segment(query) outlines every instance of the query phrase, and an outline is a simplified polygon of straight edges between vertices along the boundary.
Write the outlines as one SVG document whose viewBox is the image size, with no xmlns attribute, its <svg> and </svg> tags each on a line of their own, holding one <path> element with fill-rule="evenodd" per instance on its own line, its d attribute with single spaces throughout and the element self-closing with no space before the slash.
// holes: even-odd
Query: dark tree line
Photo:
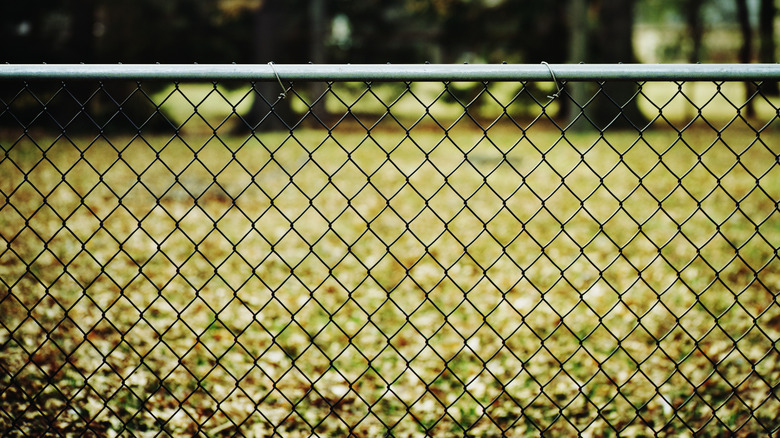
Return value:
<svg viewBox="0 0 780 438">
<path fill-rule="evenodd" d="M 702 39 L 707 27 L 701 14 L 705 7 L 727 9 L 741 29 L 744 42 L 739 61 L 775 62 L 775 0 L 759 0 L 760 10 L 751 12 L 758 18 L 755 30 L 749 17 L 747 0 L 573 0 L 554 2 L 543 0 L 406 0 L 391 2 L 376 0 L 152 0 L 39 0 L 3 3 L 0 7 L 1 62 L 17 63 L 100 62 L 147 63 L 300 62 L 404 63 L 437 62 L 561 62 L 572 59 L 573 34 L 589 43 L 579 62 L 632 62 L 631 31 L 639 4 L 642 11 L 678 17 L 687 24 L 691 48 L 689 62 L 705 61 L 702 57 Z M 332 30 L 336 17 L 348 25 L 348 34 L 336 42 Z"/>
<path fill-rule="evenodd" d="M 622 63 L 636 62 L 631 35 L 639 4 L 649 11 L 670 10 L 687 24 L 691 62 L 702 61 L 702 39 L 706 29 L 702 16 L 703 7 L 734 7 L 744 43 L 738 55 L 741 62 L 775 62 L 774 20 L 776 13 L 774 0 L 761 0 L 757 29 L 752 29 L 747 0 L 570 0 L 555 2 L 544 0 L 405 0 L 390 2 L 381 0 L 153 0 L 40 0 L 23 2 L 7 1 L 0 6 L 0 62 L 19 63 L 116 63 L 230 63 L 309 63 L 420 63 L 499 62 L 522 63 L 557 62 Z M 593 113 L 599 124 L 606 124 L 617 115 L 607 102 L 594 102 L 593 107 L 607 106 Z M 618 101 L 630 99 L 635 90 L 624 86 L 613 86 L 609 91 Z M 641 123 L 638 111 L 630 105 L 620 120 Z M 258 84 L 262 94 L 278 94 L 277 88 L 265 90 Z M 579 92 L 573 85 L 571 92 L 576 99 Z M 572 106 L 563 105 L 564 116 Z"/>
<path fill-rule="evenodd" d="M 251 49 L 249 29 L 250 17 L 243 14 L 229 15 L 219 10 L 217 1 L 209 0 L 69 0 L 63 1 L 37 0 L 26 2 L 4 2 L 0 9 L 0 30 L 4 43 L 0 53 L 3 62 L 20 63 L 93 63 L 196 62 L 200 60 L 215 62 L 249 62 Z"/>
</svg>

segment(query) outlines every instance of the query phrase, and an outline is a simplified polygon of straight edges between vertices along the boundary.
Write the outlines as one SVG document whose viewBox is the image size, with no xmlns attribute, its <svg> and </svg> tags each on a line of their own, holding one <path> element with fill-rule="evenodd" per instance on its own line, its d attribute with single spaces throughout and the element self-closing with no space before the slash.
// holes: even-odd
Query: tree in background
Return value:
<svg viewBox="0 0 780 438">
<path fill-rule="evenodd" d="M 738 62 L 746 64 L 751 62 L 752 58 L 753 32 L 750 23 L 747 0 L 735 0 L 737 12 L 737 19 L 739 26 L 742 39 L 742 44 L 738 53 Z M 746 114 L 749 118 L 755 115 L 755 110 L 752 104 L 752 98 L 746 106 Z M 748 81 L 744 83 L 746 95 L 749 96 L 755 92 L 752 83 Z"/>
<path fill-rule="evenodd" d="M 487 62 L 538 63 L 544 61 L 551 63 L 564 62 L 567 56 L 567 47 L 569 36 L 569 30 L 566 19 L 566 3 L 540 0 L 469 1 L 465 0 L 452 0 L 444 3 L 448 6 L 433 7 L 439 3 L 434 1 L 427 11 L 435 28 L 439 28 L 437 41 L 442 53 L 442 62 Z"/>
<path fill-rule="evenodd" d="M 290 43 L 283 44 L 287 36 L 285 32 L 284 17 L 284 2 L 280 0 L 264 0 L 253 10 L 252 35 L 252 43 L 250 48 L 253 54 L 252 60 L 256 63 L 271 62 L 285 62 L 285 52 L 284 47 L 290 45 Z M 251 109 L 245 119 L 253 130 L 263 122 L 263 129 L 289 129 L 293 122 L 289 105 L 281 101 L 279 85 L 274 82 L 259 82 L 254 84 L 256 95 Z"/>
<path fill-rule="evenodd" d="M 131 0 L 39 0 L 32 2 L 4 2 L 0 7 L 0 36 L 5 41 L 0 51 L 0 62 L 25 63 L 49 62 L 200 63 L 286 63 L 327 62 L 342 63 L 503 62 L 635 62 L 631 37 L 637 5 L 644 5 L 641 14 L 652 14 L 658 23 L 671 17 L 687 25 L 690 48 L 685 59 L 691 61 L 708 60 L 702 37 L 707 33 L 704 10 L 722 9 L 724 21 L 739 16 L 746 44 L 753 44 L 746 0 L 574 0 L 559 2 L 540 0 L 409 0 L 394 2 L 379 0 L 212 0 Z M 773 0 L 761 0 L 758 27 L 758 59 L 763 62 L 775 62 L 774 19 L 776 12 Z M 629 88 L 609 85 L 607 91 L 620 105 L 627 104 L 625 114 L 614 121 L 641 123 Z M 594 105 L 593 120 L 603 127 L 616 116 L 617 106 L 601 97 Z M 279 95 L 278 84 L 258 84 L 258 91 L 270 101 Z M 312 102 L 324 91 L 322 87 L 295 90 Z M 742 50 L 739 58 L 746 62 L 756 59 L 751 50 Z M 274 108 L 282 118 L 287 110 L 285 101 Z M 762 91 L 776 92 L 778 84 L 764 84 Z M 263 111 L 257 110 L 253 123 Z M 565 102 L 560 108 L 567 115 Z"/>
<path fill-rule="evenodd" d="M 588 56 L 589 27 L 588 10 L 588 0 L 569 0 L 566 21 L 569 29 L 568 56 L 566 62 L 573 64 L 584 62 Z M 567 103 L 561 109 L 561 118 L 568 123 L 575 122 L 571 125 L 571 129 L 580 130 L 588 128 L 585 118 L 580 117 L 581 106 L 589 99 L 588 84 L 580 82 L 569 82 L 566 86 L 568 91 L 567 95 L 571 98 L 562 100 Z"/>
<path fill-rule="evenodd" d="M 777 10 L 774 0 L 761 0 L 759 15 L 759 37 L 760 41 L 759 56 L 759 61 L 765 63 L 776 63 L 776 48 L 774 24 Z"/>
<path fill-rule="evenodd" d="M 283 0 L 278 8 L 279 23 L 274 23 L 273 41 L 279 47 L 274 62 L 316 62 L 320 61 L 361 63 L 442 62 L 562 62 L 568 60 L 574 29 L 570 11 L 578 9 L 570 2 L 552 2 L 541 0 L 406 0 L 395 2 L 376 0 Z M 267 62 L 271 59 L 257 60 L 254 45 L 264 43 L 257 41 L 256 18 L 265 5 L 277 0 L 66 0 L 37 0 L 33 2 L 4 2 L 0 7 L 0 34 L 3 38 L 0 61 L 13 63 L 30 62 L 137 62 L 186 63 Z M 634 21 L 634 5 L 642 6 L 640 12 L 646 21 L 662 24 L 670 19 L 687 25 L 691 49 L 685 59 L 706 61 L 707 54 L 702 52 L 702 37 L 714 23 L 703 20 L 719 10 L 717 20 L 737 23 L 737 6 L 743 9 L 760 4 L 760 11 L 751 11 L 758 20 L 758 57 L 763 63 L 775 60 L 774 19 L 776 12 L 774 0 L 747 2 L 743 0 L 629 0 L 617 8 L 608 0 L 580 0 L 589 9 L 592 57 L 618 50 L 614 41 L 600 41 L 598 36 L 609 32 L 624 35 Z M 334 43 L 331 30 L 336 22 L 348 24 L 349 31 Z M 604 15 L 616 11 L 615 21 L 604 21 Z"/>
<path fill-rule="evenodd" d="M 777 13 L 777 9 L 774 0 L 761 0 L 759 15 L 758 30 L 760 44 L 758 58 L 761 63 L 777 63 L 776 51 L 775 30 L 774 24 Z M 776 96 L 780 95 L 780 85 L 775 81 L 764 82 L 761 87 L 763 92 L 769 95 Z"/>
<path fill-rule="evenodd" d="M 76 63 L 80 62 L 113 63 L 189 63 L 204 60 L 214 62 L 247 61 L 248 22 L 245 17 L 222 14 L 213 0 L 69 0 L 62 2 L 42 0 L 31 2 L 4 2 L 0 8 L 0 33 L 5 41 L 0 51 L 0 61 L 15 63 Z M 72 82 L 63 90 L 53 84 L 35 84 L 36 93 L 47 102 L 46 116 L 36 118 L 36 127 L 58 130 L 63 127 L 69 132 L 92 131 L 100 129 L 133 131 L 142 126 L 146 130 L 164 127 L 166 123 L 148 100 L 140 93 L 135 93 L 135 84 L 107 82 L 100 91 L 95 83 Z M 41 109 L 41 105 L 30 99 L 15 99 L 13 111 L 25 120 L 32 120 Z M 19 89 L 19 84 L 2 83 L 0 87 L 0 97 L 7 102 Z M 121 101 L 132 96 L 122 103 L 122 114 L 115 117 L 118 107 L 102 89 Z M 145 92 L 153 92 L 158 85 L 151 82 L 144 84 Z M 79 112 L 81 104 L 86 104 L 91 117 Z M 0 124 L 13 126 L 16 122 L 5 118 Z"/>
<path fill-rule="evenodd" d="M 776 10 L 773 0 L 761 0 L 758 19 L 758 31 L 759 45 L 757 58 L 759 62 L 772 63 L 776 62 L 775 57 L 774 25 Z M 754 31 L 751 25 L 750 15 L 747 0 L 735 0 L 737 15 L 742 41 L 738 55 L 738 62 L 743 63 L 750 63 L 756 59 L 754 52 Z M 761 84 L 760 91 L 766 95 L 776 95 L 780 94 L 777 81 Z M 749 99 L 746 105 L 746 114 L 749 118 L 755 115 L 755 111 L 753 99 Z M 745 92 L 748 97 L 757 91 L 755 85 L 751 82 L 745 82 Z"/>
<path fill-rule="evenodd" d="M 597 63 L 636 63 L 633 47 L 633 31 L 635 0 L 601 0 L 590 5 L 595 8 L 596 21 L 593 25 L 588 48 L 588 62 Z M 646 121 L 637 104 L 636 95 L 638 91 L 637 85 L 629 82 L 608 82 L 600 85 L 600 92 L 586 109 L 586 113 L 599 129 L 610 127 L 643 127 Z"/>
<path fill-rule="evenodd" d="M 685 6 L 685 14 L 689 37 L 691 41 L 691 50 L 688 58 L 688 62 L 693 63 L 700 62 L 702 53 L 703 23 L 701 15 L 701 9 L 704 0 L 687 0 Z"/>
<path fill-rule="evenodd" d="M 753 33 L 748 10 L 747 0 L 735 0 L 737 15 L 737 22 L 738 22 L 742 39 L 742 44 L 738 53 L 738 62 L 743 63 L 750 63 L 752 59 Z"/>
<path fill-rule="evenodd" d="M 259 1 L 243 0 L 252 16 L 252 35 L 250 47 L 252 53 L 251 62 L 259 64 L 273 63 L 305 63 L 310 62 L 323 63 L 327 61 L 327 55 L 325 47 L 325 24 L 328 20 L 326 0 L 265 0 Z M 282 99 L 279 82 L 258 82 L 254 84 L 256 94 L 252 107 L 245 119 L 251 129 L 268 130 L 289 129 L 297 123 L 298 115 L 294 114 L 287 99 Z M 319 86 L 299 89 L 295 91 L 304 97 L 310 105 L 325 91 Z M 312 108 L 312 114 L 321 117 L 326 117 L 324 104 L 319 104 Z"/>
</svg>

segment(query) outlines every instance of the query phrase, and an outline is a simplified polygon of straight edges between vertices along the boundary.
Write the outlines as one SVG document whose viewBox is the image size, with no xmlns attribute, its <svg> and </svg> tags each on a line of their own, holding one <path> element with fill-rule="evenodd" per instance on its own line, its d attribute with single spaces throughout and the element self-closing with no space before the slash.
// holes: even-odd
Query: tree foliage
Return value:
<svg viewBox="0 0 780 438">
<path fill-rule="evenodd" d="M 5 2 L 0 8 L 0 34 L 4 42 L 1 61 L 14 63 L 29 62 L 216 62 L 268 62 L 257 58 L 257 16 L 276 3 L 277 19 L 270 34 L 276 49 L 274 62 L 307 62 L 311 60 L 311 44 L 319 39 L 324 59 L 330 62 L 372 63 L 383 62 L 561 62 L 567 59 L 570 45 L 569 1 L 553 2 L 542 0 L 407 0 L 392 2 L 377 0 L 317 0 L 321 16 L 315 24 L 310 9 L 313 0 L 86 0 L 39 0 L 32 2 Z M 600 12 L 609 8 L 611 0 L 588 0 L 590 28 L 593 36 L 589 59 L 606 59 L 615 41 L 599 41 L 600 35 L 631 25 L 637 18 L 646 23 L 681 23 L 692 28 L 686 37 L 692 39 L 697 52 L 702 33 L 716 21 L 736 18 L 734 0 L 634 0 L 622 2 L 630 13 L 612 21 Z M 750 13 L 759 18 L 762 60 L 774 57 L 774 35 L 768 35 L 775 12 L 770 0 L 760 2 L 762 9 Z M 323 36 L 313 35 L 321 27 Z"/>
<path fill-rule="evenodd" d="M 19 63 L 155 63 L 265 63 L 271 61 L 282 63 L 328 62 L 333 63 L 452 63 L 461 62 L 480 63 L 635 62 L 632 40 L 635 20 L 659 24 L 674 22 L 688 30 L 682 36 L 688 39 L 685 60 L 706 61 L 706 51 L 702 47 L 702 36 L 713 23 L 741 17 L 742 35 L 746 42 L 740 55 L 741 61 L 775 62 L 773 1 L 749 2 L 742 0 L 588 0 L 550 2 L 545 0 L 406 0 L 391 2 L 380 0 L 75 0 L 38 0 L 29 2 L 5 1 L 0 8 L 0 37 L 5 42 L 0 50 L 0 62 Z M 753 53 L 749 40 L 754 34 L 746 17 L 750 12 L 756 20 L 759 53 Z M 587 10 L 581 20 L 572 19 L 571 9 L 574 4 Z M 614 90 L 620 100 L 632 98 L 632 90 Z M 622 116 L 634 120 L 637 113 L 628 109 Z M 611 115 L 599 109 L 600 119 L 610 120 Z M 761 6 L 761 11 L 747 11 L 748 4 Z M 276 110 L 284 114 L 281 104 Z M 567 112 L 565 102 L 561 114 Z"/>
</svg>

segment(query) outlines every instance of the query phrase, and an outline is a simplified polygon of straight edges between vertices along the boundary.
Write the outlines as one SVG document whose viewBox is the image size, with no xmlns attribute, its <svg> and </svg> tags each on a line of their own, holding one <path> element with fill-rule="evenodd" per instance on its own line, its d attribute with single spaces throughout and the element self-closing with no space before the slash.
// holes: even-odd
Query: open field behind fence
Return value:
<svg viewBox="0 0 780 438">
<path fill-rule="evenodd" d="M 520 121 L 499 109 L 492 122 L 426 111 L 427 99 L 421 97 L 423 124 L 370 111 L 319 127 L 307 123 L 292 131 L 210 135 L 199 128 L 177 133 L 79 135 L 4 131 L 0 186 L 0 430 L 8 436 L 45 434 L 261 436 L 356 435 L 559 435 L 628 436 L 776 432 L 780 426 L 780 302 L 780 211 L 780 139 L 772 100 L 762 99 L 757 116 L 722 116 L 659 119 L 646 130 L 559 130 L 545 111 L 548 99 L 541 95 L 541 106 Z M 0 119 L 7 122 L 13 105 L 7 100 Z"/>
</svg>

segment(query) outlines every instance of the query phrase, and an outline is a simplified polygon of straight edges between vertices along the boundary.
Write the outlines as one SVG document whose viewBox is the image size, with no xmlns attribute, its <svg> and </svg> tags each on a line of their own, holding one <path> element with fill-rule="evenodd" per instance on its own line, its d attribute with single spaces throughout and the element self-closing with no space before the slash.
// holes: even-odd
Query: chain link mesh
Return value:
<svg viewBox="0 0 780 438">
<path fill-rule="evenodd" d="M 318 435 L 532 435 L 769 434 L 780 429 L 780 308 L 776 293 L 780 285 L 780 177 L 777 97 L 764 95 L 760 83 L 564 83 L 557 98 L 552 83 L 502 82 L 285 83 L 285 100 L 276 83 L 5 82 L 0 103 L 0 236 L 0 429 L 3 435 Z"/>
</svg>

